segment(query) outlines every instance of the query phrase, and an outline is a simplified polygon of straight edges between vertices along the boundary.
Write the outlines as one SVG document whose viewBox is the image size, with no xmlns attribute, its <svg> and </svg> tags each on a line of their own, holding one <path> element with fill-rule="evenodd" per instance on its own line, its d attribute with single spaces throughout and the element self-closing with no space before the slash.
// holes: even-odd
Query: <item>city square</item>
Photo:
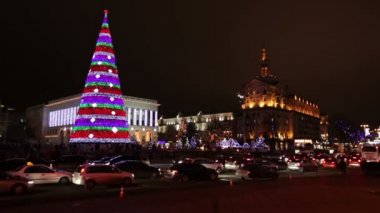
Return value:
<svg viewBox="0 0 380 213">
<path fill-rule="evenodd" d="M 111 1 L 106 3 L 83 1 L 76 6 L 69 2 L 48 4 L 42 1 L 17 4 L 10 2 L 2 15 L 3 25 L 10 31 L 3 34 L 1 70 L 0 121 L 0 212 L 34 212 L 41 211 L 68 212 L 127 212 L 296 212 L 369 212 L 376 211 L 380 192 L 380 126 L 378 108 L 380 98 L 376 86 L 379 75 L 377 62 L 380 32 L 376 30 L 379 3 L 342 2 L 309 4 L 301 1 L 293 4 L 256 1 L 232 3 L 227 1 L 183 2 L 132 2 Z"/>
</svg>

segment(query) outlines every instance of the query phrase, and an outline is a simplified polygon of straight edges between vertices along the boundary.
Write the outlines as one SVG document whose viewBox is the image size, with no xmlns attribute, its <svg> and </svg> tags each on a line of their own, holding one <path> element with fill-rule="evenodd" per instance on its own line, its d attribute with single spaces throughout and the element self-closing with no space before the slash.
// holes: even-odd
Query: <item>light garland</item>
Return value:
<svg viewBox="0 0 380 213">
<path fill-rule="evenodd" d="M 126 113 L 123 108 L 124 106 L 124 100 L 122 96 L 116 63 L 108 21 L 107 12 L 105 11 L 103 22 L 96 45 L 95 51 L 93 55 L 80 104 L 75 120 L 70 140 L 71 143 L 125 143 L 130 142 L 128 128 Z"/>
</svg>

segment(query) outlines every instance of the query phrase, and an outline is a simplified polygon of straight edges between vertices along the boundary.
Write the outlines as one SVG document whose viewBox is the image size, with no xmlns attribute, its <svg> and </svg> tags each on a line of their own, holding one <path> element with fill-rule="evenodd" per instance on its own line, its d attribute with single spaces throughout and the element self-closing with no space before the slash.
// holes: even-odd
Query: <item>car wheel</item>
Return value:
<svg viewBox="0 0 380 213">
<path fill-rule="evenodd" d="M 219 166 L 216 170 L 217 173 L 221 173 L 222 171 L 222 170 Z"/>
<path fill-rule="evenodd" d="M 213 181 L 217 180 L 217 174 L 211 173 L 210 176 L 210 180 Z"/>
<path fill-rule="evenodd" d="M 89 190 L 92 190 L 95 186 L 96 185 L 95 181 L 91 180 L 87 180 L 85 183 L 85 188 Z"/>
<path fill-rule="evenodd" d="M 122 180 L 122 184 L 120 185 L 125 186 L 130 186 L 132 184 L 132 180 L 129 178 L 125 178 Z"/>
<path fill-rule="evenodd" d="M 189 177 L 186 175 L 184 175 L 180 178 L 181 182 L 188 182 L 189 181 Z"/>
<path fill-rule="evenodd" d="M 68 177 L 62 177 L 61 179 L 60 177 L 59 184 L 64 185 L 69 183 L 70 181 Z"/>
<path fill-rule="evenodd" d="M 17 195 L 22 194 L 23 194 L 27 191 L 27 187 L 25 185 L 21 184 L 16 184 L 16 185 L 12 187 L 11 191 L 12 193 Z"/>
</svg>

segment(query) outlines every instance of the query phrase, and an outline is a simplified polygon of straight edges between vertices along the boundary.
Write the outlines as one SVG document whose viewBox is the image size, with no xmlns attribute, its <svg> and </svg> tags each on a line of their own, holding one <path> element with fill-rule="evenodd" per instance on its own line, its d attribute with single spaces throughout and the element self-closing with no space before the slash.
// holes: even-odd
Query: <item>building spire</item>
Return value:
<svg viewBox="0 0 380 213">
<path fill-rule="evenodd" d="M 261 58 L 260 73 L 261 77 L 267 77 L 271 76 L 269 64 L 269 58 L 268 60 L 267 55 L 265 47 L 263 47 L 262 50 L 261 54 Z"/>
</svg>

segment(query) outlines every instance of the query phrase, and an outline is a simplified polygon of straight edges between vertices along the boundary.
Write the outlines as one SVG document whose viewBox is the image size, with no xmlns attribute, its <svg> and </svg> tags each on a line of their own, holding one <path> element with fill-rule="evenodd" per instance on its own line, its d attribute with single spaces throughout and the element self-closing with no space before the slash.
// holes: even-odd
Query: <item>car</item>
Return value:
<svg viewBox="0 0 380 213">
<path fill-rule="evenodd" d="M 181 163 L 183 164 L 179 164 L 175 165 L 168 170 L 171 176 L 172 180 L 180 181 L 182 182 L 186 182 L 190 180 L 207 180 L 216 181 L 218 178 L 218 173 L 213 169 L 207 168 L 204 166 L 200 164 L 196 163 Z"/>
<path fill-rule="evenodd" d="M 42 164 L 48 166 L 52 165 L 52 161 L 47 160 L 39 158 L 33 157 L 27 159 L 25 158 L 11 158 L 4 160 L 0 162 L 0 171 L 4 171 L 2 172 L 14 170 L 29 163 L 36 164 Z"/>
<path fill-rule="evenodd" d="M 361 165 L 362 161 L 360 153 L 351 153 L 348 158 L 348 166 L 353 167 L 357 167 Z"/>
<path fill-rule="evenodd" d="M 128 161 L 117 162 L 119 163 L 114 164 L 114 166 L 122 171 L 125 171 L 130 172 L 134 174 L 136 179 L 143 178 L 156 178 L 161 177 L 161 169 L 150 166 L 140 161 L 126 160 Z"/>
<path fill-rule="evenodd" d="M 277 162 L 276 163 L 278 167 L 278 170 L 286 170 L 287 168 L 287 162 L 284 161 L 286 160 L 281 160 Z"/>
<path fill-rule="evenodd" d="M 347 161 L 347 157 L 345 153 L 336 153 L 334 154 L 334 158 L 337 162 L 339 158 L 340 160 L 342 158 L 346 163 Z"/>
<path fill-rule="evenodd" d="M 64 170 L 68 171 L 73 172 L 77 166 L 78 166 L 87 162 L 87 158 L 85 156 L 79 155 L 64 155 L 57 160 L 53 162 L 53 164 L 55 168 Z"/>
<path fill-rule="evenodd" d="M 22 194 L 23 194 L 31 190 L 34 185 L 34 182 L 25 178 L 14 176 L 12 176 L 6 173 L 2 172 L 1 174 L 0 172 L 0 192 L 3 193 Z"/>
<path fill-rule="evenodd" d="M 205 158 L 186 158 L 181 161 L 177 162 L 180 163 L 187 163 L 187 164 L 191 163 L 200 164 L 206 167 L 214 170 L 218 173 L 222 172 L 224 168 L 224 165 L 222 163 L 218 162 L 216 162 L 212 160 Z"/>
<path fill-rule="evenodd" d="M 230 157 L 225 156 L 227 155 L 221 154 L 219 154 L 215 156 L 214 159 L 215 162 L 222 163 L 224 166 L 225 164 L 225 163 L 228 159 Z"/>
<path fill-rule="evenodd" d="M 97 164 L 95 165 L 85 164 L 77 167 L 77 168 L 72 175 L 72 179 L 74 184 L 79 185 L 84 185 L 86 189 L 92 190 L 96 185 L 117 185 L 126 186 L 131 185 L 134 181 L 134 174 L 130 172 L 125 172 L 120 170 L 113 165 Z"/>
<path fill-rule="evenodd" d="M 227 170 L 237 170 L 240 166 L 240 162 L 242 161 L 234 157 L 231 156 L 225 160 L 224 167 Z"/>
<path fill-rule="evenodd" d="M 90 162 L 88 163 L 92 165 L 99 164 L 104 164 L 111 160 L 113 158 L 111 157 L 104 157 L 98 160 L 94 160 Z"/>
<path fill-rule="evenodd" d="M 45 165 L 39 164 L 34 165 L 32 164 L 33 165 L 28 165 L 22 166 L 16 170 L 14 171 L 9 171 L 8 173 L 13 176 L 17 176 L 25 178 L 29 180 L 33 180 L 35 185 L 36 184 L 47 184 L 52 183 L 67 184 L 71 182 L 71 173 L 66 171 L 61 171 L 53 169 Z"/>
<path fill-rule="evenodd" d="M 327 158 L 331 158 L 332 157 L 328 155 L 323 153 L 319 153 L 317 154 L 313 157 L 317 163 L 318 165 L 323 166 L 323 164 Z"/>
<path fill-rule="evenodd" d="M 109 160 L 104 162 L 104 164 L 108 165 L 112 165 L 119 162 L 127 160 L 132 160 L 139 161 L 141 160 L 140 157 L 132 155 L 121 155 L 114 157 Z M 149 162 L 145 162 L 148 164 L 149 164 Z"/>
<path fill-rule="evenodd" d="M 248 164 L 254 161 L 255 158 L 259 158 L 262 156 L 258 155 L 260 156 L 255 156 L 255 154 L 253 153 L 246 153 L 248 154 L 244 155 L 242 161 Z"/>
<path fill-rule="evenodd" d="M 0 162 L 0 171 L 4 172 L 14 170 L 18 168 L 27 164 L 27 161 L 23 158 L 11 158 L 4 160 Z"/>
<path fill-rule="evenodd" d="M 261 167 L 266 167 L 274 170 L 278 170 L 279 168 L 279 167 L 275 162 L 265 159 L 255 159 L 254 164 L 259 165 L 263 166 Z M 249 165 L 248 163 L 247 165 Z"/>
<path fill-rule="evenodd" d="M 302 160 L 299 159 L 291 161 L 288 162 L 288 170 L 297 170 L 301 172 L 312 171 L 318 171 L 318 165 L 315 160 L 308 158 L 306 158 Z"/>
<path fill-rule="evenodd" d="M 207 168 L 215 170 L 217 173 L 221 173 L 224 169 L 224 165 L 222 163 L 216 162 L 212 160 L 205 158 L 195 158 L 193 162 L 193 163 L 198 164 L 200 164 L 206 167 Z"/>
<path fill-rule="evenodd" d="M 279 175 L 277 172 L 277 170 L 272 168 L 268 167 L 258 164 L 248 164 L 236 170 L 235 175 L 239 178 L 243 180 L 259 178 L 264 178 L 277 179 Z"/>
<path fill-rule="evenodd" d="M 330 158 L 327 158 L 323 161 L 322 166 L 325 168 L 336 168 L 336 162 L 332 157 L 328 157 Z"/>
</svg>

